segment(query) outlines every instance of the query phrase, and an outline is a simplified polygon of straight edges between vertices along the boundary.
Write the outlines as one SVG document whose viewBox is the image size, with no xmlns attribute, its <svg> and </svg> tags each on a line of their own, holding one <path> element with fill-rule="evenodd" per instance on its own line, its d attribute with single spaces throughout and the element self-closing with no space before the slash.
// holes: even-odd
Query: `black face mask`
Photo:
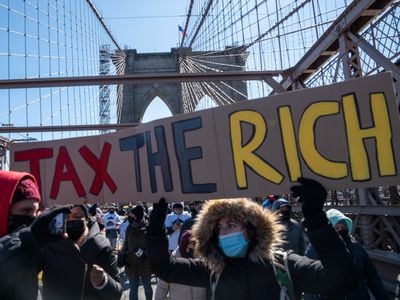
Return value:
<svg viewBox="0 0 400 300">
<path fill-rule="evenodd" d="M 280 220 L 285 221 L 289 221 L 290 219 L 290 211 L 284 211 L 280 213 Z"/>
<path fill-rule="evenodd" d="M 65 223 L 67 224 L 66 228 L 66 232 L 67 232 L 69 238 L 73 240 L 75 242 L 81 237 L 85 230 L 85 221 L 83 220 L 69 220 Z"/>
<path fill-rule="evenodd" d="M 349 238 L 349 231 L 346 229 L 338 231 L 338 234 L 343 238 L 341 239 L 345 239 L 345 240 Z"/>
<path fill-rule="evenodd" d="M 9 215 L 8 224 L 8 232 L 11 233 L 18 229 L 19 228 L 24 225 L 26 226 L 30 226 L 32 224 L 36 217 L 35 216 L 19 215 Z"/>
</svg>

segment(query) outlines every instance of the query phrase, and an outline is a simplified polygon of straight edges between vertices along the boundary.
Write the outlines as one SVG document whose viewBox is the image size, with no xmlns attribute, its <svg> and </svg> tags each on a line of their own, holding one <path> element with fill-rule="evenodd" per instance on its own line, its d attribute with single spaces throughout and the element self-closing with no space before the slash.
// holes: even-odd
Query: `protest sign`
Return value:
<svg viewBox="0 0 400 300">
<path fill-rule="evenodd" d="M 11 170 L 33 172 L 40 184 L 42 194 L 47 204 L 80 203 L 85 199 L 93 203 L 128 202 L 142 201 L 155 202 L 161 197 L 174 201 L 185 201 L 287 193 L 298 177 L 302 176 L 317 179 L 329 189 L 353 188 L 386 185 L 397 185 L 399 181 L 400 122 L 390 72 L 351 80 L 327 86 L 290 92 L 261 99 L 240 102 L 230 105 L 154 121 L 134 128 L 103 135 L 43 142 L 13 144 L 11 150 Z"/>
</svg>

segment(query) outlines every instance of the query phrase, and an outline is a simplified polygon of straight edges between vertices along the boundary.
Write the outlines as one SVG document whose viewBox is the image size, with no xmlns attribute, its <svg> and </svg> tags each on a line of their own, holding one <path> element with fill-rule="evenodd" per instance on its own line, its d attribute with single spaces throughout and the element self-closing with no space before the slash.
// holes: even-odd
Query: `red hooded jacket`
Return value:
<svg viewBox="0 0 400 300">
<path fill-rule="evenodd" d="M 9 208 L 11 204 L 13 198 L 14 192 L 18 184 L 22 179 L 29 178 L 37 185 L 36 181 L 33 175 L 24 172 L 4 171 L 0 171 L 0 238 L 8 234 L 8 222 Z"/>
</svg>

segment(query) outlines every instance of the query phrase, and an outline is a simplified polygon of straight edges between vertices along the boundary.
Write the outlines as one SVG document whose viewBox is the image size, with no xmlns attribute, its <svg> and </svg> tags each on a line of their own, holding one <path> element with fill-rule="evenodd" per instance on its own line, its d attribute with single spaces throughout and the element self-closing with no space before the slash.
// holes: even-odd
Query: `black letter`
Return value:
<svg viewBox="0 0 400 300">
<path fill-rule="evenodd" d="M 160 165 L 163 177 L 164 189 L 167 193 L 173 190 L 172 178 L 170 170 L 170 163 L 168 154 L 163 126 L 158 126 L 154 128 L 157 144 L 158 152 L 152 153 L 151 139 L 150 130 L 145 133 L 147 151 L 149 172 L 150 177 L 151 189 L 153 193 L 157 193 L 157 186 L 155 170 L 155 166 Z"/>
<path fill-rule="evenodd" d="M 212 193 L 216 191 L 216 183 L 197 184 L 193 184 L 193 180 L 191 167 L 190 162 L 191 160 L 200 159 L 202 158 L 202 148 L 198 147 L 186 148 L 185 139 L 185 132 L 194 130 L 202 128 L 201 117 L 196 117 L 196 118 L 180 121 L 172 123 L 173 132 L 175 141 L 175 145 L 177 158 L 179 165 L 180 171 L 180 175 L 183 193 Z"/>
<path fill-rule="evenodd" d="M 134 159 L 135 165 L 135 170 L 136 180 L 137 192 L 142 192 L 141 178 L 140 165 L 139 153 L 138 149 L 144 146 L 144 137 L 143 133 L 140 134 L 120 139 L 120 150 L 123 151 L 128 151 L 133 150 Z"/>
</svg>

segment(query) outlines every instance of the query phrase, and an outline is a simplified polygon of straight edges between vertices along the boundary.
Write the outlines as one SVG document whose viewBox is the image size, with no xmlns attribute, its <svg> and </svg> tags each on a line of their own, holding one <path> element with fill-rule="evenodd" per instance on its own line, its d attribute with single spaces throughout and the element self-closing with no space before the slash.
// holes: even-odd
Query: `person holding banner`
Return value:
<svg viewBox="0 0 400 300">
<path fill-rule="evenodd" d="M 282 241 L 283 226 L 277 221 L 277 216 L 248 199 L 227 199 L 206 201 L 192 229 L 193 237 L 196 243 L 195 252 L 200 259 L 175 258 L 170 255 L 163 225 L 167 208 L 164 198 L 154 205 L 147 233 L 148 252 L 152 267 L 157 276 L 166 282 L 205 287 L 211 290 L 211 299 L 249 299 L 254 300 L 263 299 L 299 299 L 302 292 L 310 292 L 337 295 L 342 295 L 356 286 L 356 273 L 352 258 L 345 245 L 328 221 L 323 209 L 327 193 L 322 185 L 312 179 L 298 178 L 299 185 L 292 187 L 293 196 L 303 203 L 302 208 L 304 219 L 303 224 L 313 245 L 320 255 L 322 261 L 315 261 L 291 252 L 280 251 L 278 248 Z"/>
<path fill-rule="evenodd" d="M 41 197 L 35 178 L 30 173 L 7 171 L 0 171 L 0 279 L 0 299 L 5 300 L 11 299 L 26 300 L 36 300 L 38 296 L 38 275 L 42 261 L 42 247 L 54 239 L 49 230 L 49 224 L 57 214 L 70 211 L 70 206 L 56 206 L 45 212 L 39 215 L 38 214 Z"/>
</svg>

